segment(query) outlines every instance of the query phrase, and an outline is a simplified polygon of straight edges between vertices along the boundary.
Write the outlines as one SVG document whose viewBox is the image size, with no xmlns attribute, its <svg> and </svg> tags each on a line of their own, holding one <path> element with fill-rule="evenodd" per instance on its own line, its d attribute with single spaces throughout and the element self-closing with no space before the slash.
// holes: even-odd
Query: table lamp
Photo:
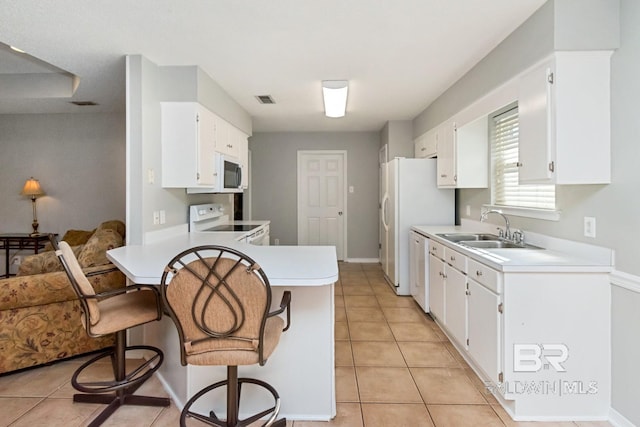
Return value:
<svg viewBox="0 0 640 427">
<path fill-rule="evenodd" d="M 31 236 L 35 236 L 39 235 L 38 230 L 39 225 L 37 220 L 36 203 L 36 198 L 45 195 L 45 193 L 42 189 L 40 185 L 39 181 L 32 177 L 26 181 L 23 188 L 21 192 L 22 195 L 30 197 L 32 201 L 33 213 L 33 221 L 32 225 L 33 229 Z"/>
</svg>

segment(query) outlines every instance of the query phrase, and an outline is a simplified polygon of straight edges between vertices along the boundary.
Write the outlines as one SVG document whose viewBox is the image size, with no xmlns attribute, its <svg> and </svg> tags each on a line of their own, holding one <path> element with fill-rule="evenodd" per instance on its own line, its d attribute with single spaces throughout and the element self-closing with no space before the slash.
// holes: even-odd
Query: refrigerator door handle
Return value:
<svg viewBox="0 0 640 427">
<path fill-rule="evenodd" d="M 387 219 L 387 208 L 389 200 L 388 194 L 383 195 L 382 208 L 382 222 L 385 229 L 387 232 L 389 229 L 389 225 Z"/>
</svg>

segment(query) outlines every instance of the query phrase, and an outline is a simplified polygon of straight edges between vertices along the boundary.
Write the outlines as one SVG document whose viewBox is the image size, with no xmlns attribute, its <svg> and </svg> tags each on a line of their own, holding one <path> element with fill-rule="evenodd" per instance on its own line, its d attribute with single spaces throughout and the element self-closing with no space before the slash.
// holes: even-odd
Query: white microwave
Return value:
<svg viewBox="0 0 640 427">
<path fill-rule="evenodd" d="M 216 187 L 218 192 L 242 192 L 242 177 L 243 169 L 238 158 L 230 156 L 216 153 L 216 159 L 217 183 Z"/>
</svg>

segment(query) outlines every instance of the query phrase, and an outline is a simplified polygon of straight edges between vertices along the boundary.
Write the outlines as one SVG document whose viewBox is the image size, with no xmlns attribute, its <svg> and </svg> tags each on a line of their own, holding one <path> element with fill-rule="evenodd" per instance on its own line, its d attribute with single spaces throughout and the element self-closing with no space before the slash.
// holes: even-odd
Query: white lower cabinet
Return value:
<svg viewBox="0 0 640 427">
<path fill-rule="evenodd" d="M 467 346 L 469 354 L 490 380 L 496 384 L 500 382 L 501 363 L 500 356 L 502 343 L 501 338 L 500 296 L 474 280 L 468 279 L 467 301 L 468 337 Z"/>
<path fill-rule="evenodd" d="M 445 262 L 443 261 L 445 254 L 445 247 L 441 244 L 429 238 L 428 254 L 428 304 L 427 306 L 432 317 L 444 323 L 445 319 L 445 281 L 446 277 L 445 272 Z"/>
<path fill-rule="evenodd" d="M 428 311 L 428 301 L 426 293 L 427 269 L 426 247 L 428 247 L 429 242 L 426 237 L 416 232 L 411 231 L 409 241 L 410 246 L 409 250 L 410 258 L 410 270 L 409 274 L 410 288 L 411 295 L 424 311 Z"/>
<path fill-rule="evenodd" d="M 611 381 L 610 286 L 607 271 L 564 271 L 553 267 L 535 266 L 528 271 L 499 271 L 482 262 L 481 258 L 464 255 L 451 247 L 429 239 L 429 305 L 431 314 L 510 415 L 517 421 L 565 420 L 574 419 L 593 420 L 606 419 L 610 406 Z"/>
<path fill-rule="evenodd" d="M 445 263 L 436 256 L 430 253 L 429 260 L 429 313 L 436 319 L 444 323 L 445 317 L 445 306 L 444 302 L 445 296 L 445 288 L 444 284 L 445 278 Z"/>
<path fill-rule="evenodd" d="M 445 307 L 446 317 L 445 322 L 446 326 L 453 338 L 464 346 L 466 341 L 467 331 L 467 300 L 466 296 L 467 286 L 467 275 L 449 265 L 445 265 L 446 276 Z"/>
</svg>

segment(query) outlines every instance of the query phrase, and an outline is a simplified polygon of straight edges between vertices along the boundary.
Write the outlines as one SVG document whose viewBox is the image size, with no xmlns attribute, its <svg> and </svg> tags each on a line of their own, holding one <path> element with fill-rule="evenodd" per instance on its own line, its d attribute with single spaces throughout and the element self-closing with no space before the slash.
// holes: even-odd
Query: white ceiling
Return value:
<svg viewBox="0 0 640 427">
<path fill-rule="evenodd" d="M 255 131 L 351 131 L 380 130 L 386 120 L 408 120 L 414 118 L 541 6 L 545 0 L 173 0 L 0 0 L 0 41 L 20 48 L 32 55 L 80 77 L 80 84 L 73 98 L 55 99 L 4 99 L 0 93 L 0 113 L 110 112 L 125 110 L 125 54 L 141 54 L 159 65 L 198 65 L 251 114 Z M 320 80 L 349 80 L 349 96 L 346 117 L 341 119 L 324 118 Z M 276 105 L 260 105 L 254 95 L 273 95 Z M 98 107 L 80 107 L 70 104 L 70 100 L 98 102 Z M 7 72 L 3 64 L 12 63 L 0 57 L 0 74 Z"/>
</svg>

